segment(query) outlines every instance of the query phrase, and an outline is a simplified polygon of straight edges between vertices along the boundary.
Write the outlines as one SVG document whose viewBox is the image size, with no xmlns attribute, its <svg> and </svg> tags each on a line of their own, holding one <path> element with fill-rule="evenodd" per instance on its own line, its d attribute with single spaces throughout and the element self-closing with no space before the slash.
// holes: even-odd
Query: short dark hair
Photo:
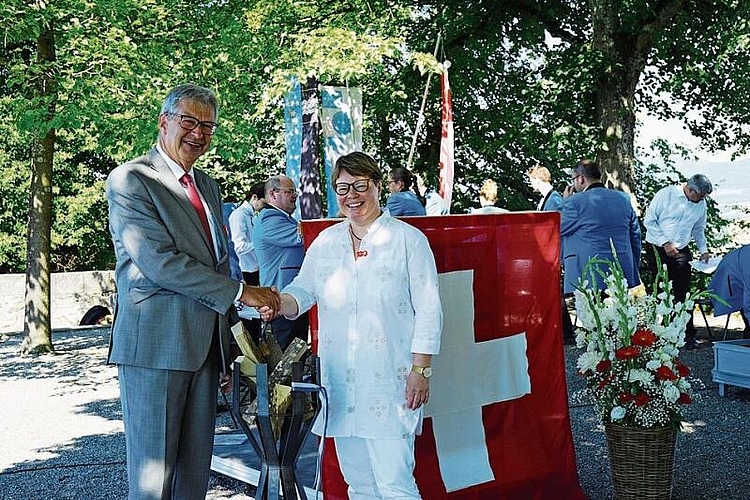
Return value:
<svg viewBox="0 0 750 500">
<path fill-rule="evenodd" d="M 337 159 L 334 170 L 331 177 L 331 182 L 334 184 L 341 174 L 343 169 L 353 176 L 362 176 L 367 177 L 375 181 L 382 181 L 382 172 L 380 168 L 373 158 L 362 152 L 352 152 Z"/>
<path fill-rule="evenodd" d="M 245 193 L 245 200 L 250 201 L 253 195 L 257 196 L 258 200 L 265 197 L 265 182 L 259 182 L 252 185 L 250 189 Z"/>
<path fill-rule="evenodd" d="M 587 159 L 579 161 L 573 169 L 574 173 L 582 175 L 589 180 L 597 181 L 601 179 L 601 171 L 599 165 L 593 160 Z"/>
</svg>

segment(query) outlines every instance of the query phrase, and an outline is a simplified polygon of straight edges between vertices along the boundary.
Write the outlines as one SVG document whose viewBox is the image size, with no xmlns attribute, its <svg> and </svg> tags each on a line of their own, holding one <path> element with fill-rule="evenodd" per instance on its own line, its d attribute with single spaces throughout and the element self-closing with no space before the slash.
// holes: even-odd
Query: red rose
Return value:
<svg viewBox="0 0 750 500">
<path fill-rule="evenodd" d="M 659 380 L 675 380 L 678 378 L 675 374 L 669 367 L 665 366 L 660 366 L 656 371 L 656 375 Z"/>
<path fill-rule="evenodd" d="M 625 404 L 629 403 L 629 402 L 633 401 L 634 398 L 632 394 L 628 393 L 620 393 L 618 397 L 619 402 Z"/>
<path fill-rule="evenodd" d="M 603 360 L 596 364 L 596 371 L 600 373 L 607 371 L 611 366 L 611 361 L 609 360 Z"/>
<path fill-rule="evenodd" d="M 636 346 L 629 346 L 618 349 L 615 353 L 616 358 L 621 360 L 634 359 L 640 355 L 641 351 L 640 347 Z"/>
<path fill-rule="evenodd" d="M 656 336 L 651 330 L 645 329 L 638 329 L 631 337 L 631 341 L 633 345 L 648 347 L 653 346 L 656 340 Z"/>
<path fill-rule="evenodd" d="M 689 367 L 683 364 L 678 361 L 676 365 L 676 367 L 677 371 L 680 376 L 681 377 L 685 377 L 689 375 L 690 371 Z"/>
<path fill-rule="evenodd" d="M 636 396 L 635 397 L 634 401 L 637 406 L 643 406 L 647 404 L 651 399 L 648 395 L 644 394 L 640 394 Z"/>
<path fill-rule="evenodd" d="M 689 404 L 693 401 L 692 400 L 689 394 L 685 393 L 680 393 L 680 395 L 678 399 L 678 403 L 683 404 Z"/>
</svg>

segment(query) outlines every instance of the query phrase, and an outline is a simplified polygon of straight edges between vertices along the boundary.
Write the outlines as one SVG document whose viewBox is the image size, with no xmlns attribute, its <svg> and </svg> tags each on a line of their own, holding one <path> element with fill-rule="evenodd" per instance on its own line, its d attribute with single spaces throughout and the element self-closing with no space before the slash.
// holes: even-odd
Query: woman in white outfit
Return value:
<svg viewBox="0 0 750 500">
<path fill-rule="evenodd" d="M 435 262 L 426 237 L 418 229 L 381 211 L 379 201 L 382 173 L 372 158 L 360 151 L 339 158 L 331 178 L 345 220 L 321 232 L 309 248 L 298 276 L 282 292 L 281 313 L 291 320 L 317 303 L 319 319 L 319 350 L 322 383 L 328 394 L 328 418 L 328 429 L 323 429 L 324 418 L 318 418 L 313 429 L 316 434 L 334 437 L 338 459 L 352 500 L 369 498 L 398 499 L 421 499 L 414 478 L 414 436 L 421 429 L 422 407 L 429 399 L 432 356 L 439 351 L 442 317 Z"/>
</svg>

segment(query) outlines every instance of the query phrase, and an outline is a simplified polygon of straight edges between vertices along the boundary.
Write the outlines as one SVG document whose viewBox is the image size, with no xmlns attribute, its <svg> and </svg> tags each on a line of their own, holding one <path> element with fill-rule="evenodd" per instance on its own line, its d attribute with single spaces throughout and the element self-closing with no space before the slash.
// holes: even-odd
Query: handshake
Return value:
<svg viewBox="0 0 750 500">
<path fill-rule="evenodd" d="M 284 313 L 282 296 L 276 287 L 259 287 L 243 284 L 243 290 L 239 300 L 242 304 L 256 308 L 260 314 L 265 323 Z"/>
</svg>

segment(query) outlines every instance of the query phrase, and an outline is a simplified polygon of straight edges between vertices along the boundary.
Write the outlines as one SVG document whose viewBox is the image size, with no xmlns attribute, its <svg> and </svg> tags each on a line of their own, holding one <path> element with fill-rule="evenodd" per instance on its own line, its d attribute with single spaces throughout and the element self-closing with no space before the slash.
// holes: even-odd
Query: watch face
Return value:
<svg viewBox="0 0 750 500">
<path fill-rule="evenodd" d="M 430 367 L 424 367 L 422 371 L 422 375 L 426 378 L 430 378 L 432 375 L 432 368 Z"/>
</svg>

